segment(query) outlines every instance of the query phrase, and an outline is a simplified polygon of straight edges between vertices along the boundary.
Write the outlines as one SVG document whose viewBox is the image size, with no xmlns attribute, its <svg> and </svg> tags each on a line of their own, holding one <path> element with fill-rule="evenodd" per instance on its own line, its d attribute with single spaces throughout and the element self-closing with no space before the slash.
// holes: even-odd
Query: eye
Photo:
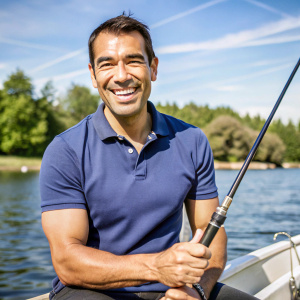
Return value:
<svg viewBox="0 0 300 300">
<path fill-rule="evenodd" d="M 139 64 L 144 64 L 144 62 L 143 61 L 133 60 L 131 61 L 129 61 L 128 64 L 136 64 L 141 65 Z"/>
<path fill-rule="evenodd" d="M 108 68 L 113 66 L 113 64 L 111 63 L 105 63 L 100 65 L 99 64 L 98 69 L 103 69 Z"/>
</svg>

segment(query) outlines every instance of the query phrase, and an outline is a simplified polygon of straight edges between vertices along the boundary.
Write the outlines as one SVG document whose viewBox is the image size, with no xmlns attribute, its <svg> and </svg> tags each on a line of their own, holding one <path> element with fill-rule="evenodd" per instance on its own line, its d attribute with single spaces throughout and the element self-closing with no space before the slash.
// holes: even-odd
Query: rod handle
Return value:
<svg viewBox="0 0 300 300">
<path fill-rule="evenodd" d="M 226 215 L 225 215 L 219 212 L 222 210 L 219 208 L 217 208 L 217 212 L 214 212 L 208 225 L 200 241 L 200 244 L 204 245 L 207 247 L 209 247 L 212 241 L 219 229 L 224 223 L 226 219 Z"/>
<path fill-rule="evenodd" d="M 209 223 L 200 241 L 200 244 L 205 245 L 203 246 L 209 247 L 212 241 L 219 229 L 219 227 L 211 224 L 212 223 Z"/>
</svg>

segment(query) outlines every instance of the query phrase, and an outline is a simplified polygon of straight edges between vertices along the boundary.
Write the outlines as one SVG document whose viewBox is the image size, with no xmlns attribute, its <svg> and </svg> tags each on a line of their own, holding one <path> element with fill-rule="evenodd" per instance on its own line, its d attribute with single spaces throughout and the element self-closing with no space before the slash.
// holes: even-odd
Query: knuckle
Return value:
<svg viewBox="0 0 300 300">
<path fill-rule="evenodd" d="M 183 256 L 181 255 L 177 255 L 176 259 L 176 263 L 178 264 L 182 264 L 183 262 Z"/>
<path fill-rule="evenodd" d="M 182 251 L 186 250 L 185 249 L 183 244 L 177 244 L 177 250 Z"/>
<path fill-rule="evenodd" d="M 202 246 L 199 250 L 199 256 L 204 257 L 206 253 L 206 249 L 203 247 Z"/>
</svg>

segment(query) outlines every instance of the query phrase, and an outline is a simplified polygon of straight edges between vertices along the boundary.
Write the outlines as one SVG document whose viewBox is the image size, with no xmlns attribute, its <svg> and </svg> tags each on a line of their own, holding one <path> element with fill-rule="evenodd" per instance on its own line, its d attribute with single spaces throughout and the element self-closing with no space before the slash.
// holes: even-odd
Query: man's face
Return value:
<svg viewBox="0 0 300 300">
<path fill-rule="evenodd" d="M 95 74 L 90 63 L 89 65 L 93 86 L 98 89 L 101 98 L 110 112 L 116 117 L 130 117 L 138 115 L 144 110 L 146 110 L 146 104 L 151 92 L 151 81 L 156 81 L 158 59 L 154 58 L 149 66 L 148 58 L 146 53 L 144 39 L 140 33 L 135 31 L 130 33 L 121 33 L 119 36 L 111 33 L 100 33 L 93 43 L 94 53 Z"/>
</svg>

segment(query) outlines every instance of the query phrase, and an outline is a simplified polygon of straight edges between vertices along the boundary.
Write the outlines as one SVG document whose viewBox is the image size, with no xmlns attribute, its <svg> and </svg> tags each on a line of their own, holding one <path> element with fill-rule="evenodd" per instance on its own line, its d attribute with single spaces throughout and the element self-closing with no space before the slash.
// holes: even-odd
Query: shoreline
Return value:
<svg viewBox="0 0 300 300">
<path fill-rule="evenodd" d="M 248 169 L 255 170 L 263 170 L 281 168 L 285 169 L 300 168 L 300 163 L 296 163 L 290 162 L 283 163 L 281 167 L 279 167 L 272 163 L 267 163 L 259 162 L 253 161 L 255 162 L 251 162 Z M 25 164 L 21 166 L 16 166 L 0 165 L 0 171 L 16 172 L 20 172 L 25 173 L 35 171 L 33 172 L 38 172 L 40 169 L 40 164 L 38 165 L 25 165 Z M 216 161 L 214 163 L 216 171 L 217 170 L 240 170 L 244 162 L 224 162 Z"/>
</svg>

